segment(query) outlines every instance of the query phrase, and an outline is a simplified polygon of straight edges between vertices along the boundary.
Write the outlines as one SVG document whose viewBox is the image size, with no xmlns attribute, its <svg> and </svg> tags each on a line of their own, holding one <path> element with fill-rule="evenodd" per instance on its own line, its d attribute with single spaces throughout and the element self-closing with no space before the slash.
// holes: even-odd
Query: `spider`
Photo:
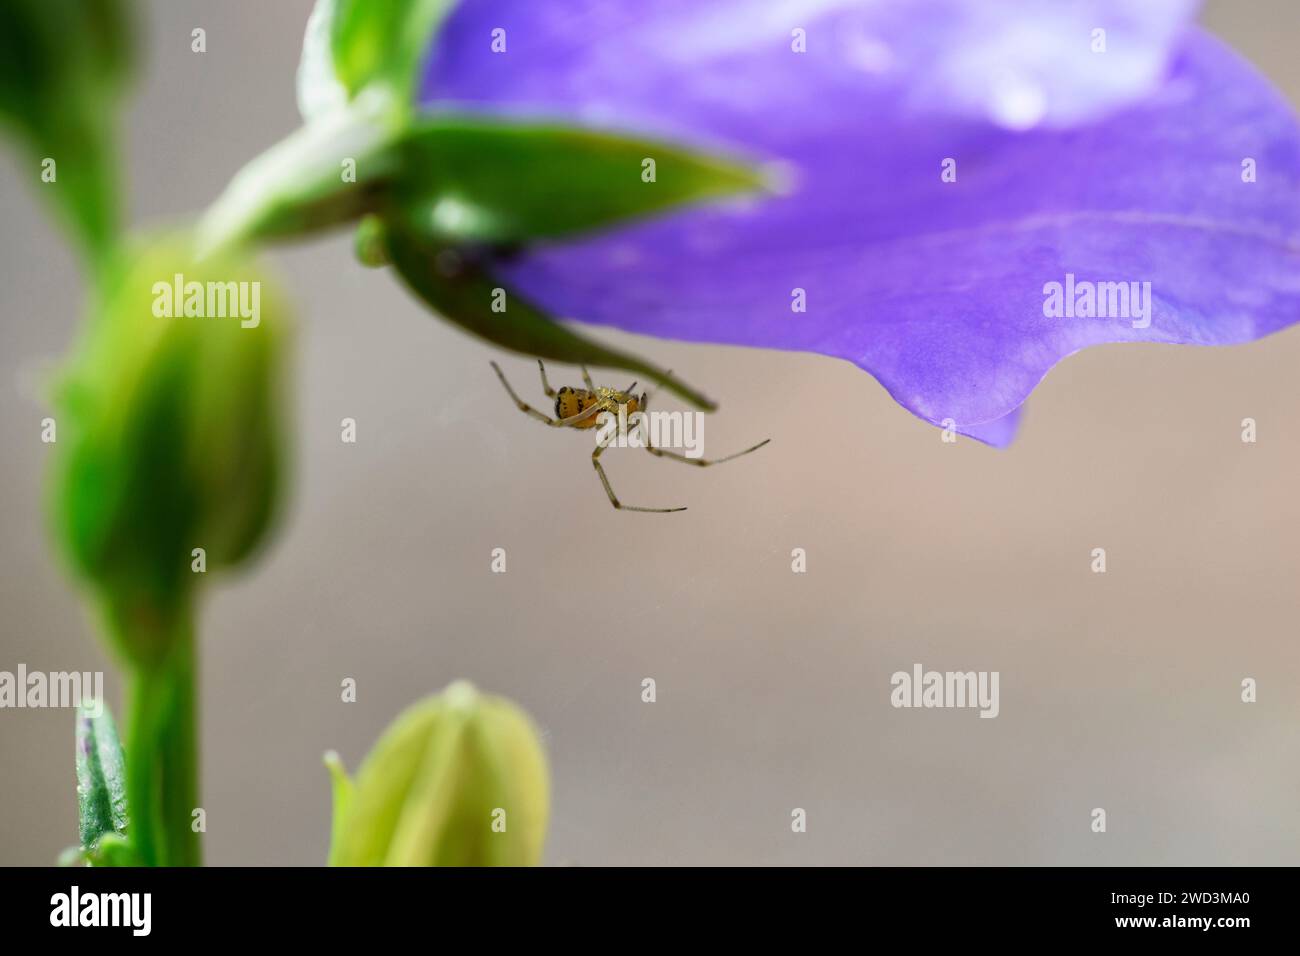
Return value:
<svg viewBox="0 0 1300 956">
<path fill-rule="evenodd" d="M 617 415 L 621 405 L 628 416 L 638 411 L 645 413 L 649 396 L 644 391 L 639 397 L 633 393 L 636 383 L 623 390 L 595 386 L 585 366 L 581 370 L 586 389 L 562 387 L 557 391 L 549 385 L 543 363 L 539 359 L 538 364 L 544 394 L 555 401 L 555 418 L 551 418 L 530 406 L 519 398 L 495 361 L 490 363 L 513 402 L 523 412 L 549 426 L 588 429 L 596 427 L 601 411 Z M 606 446 L 598 445 L 592 454 L 592 462 L 612 506 L 619 510 L 653 513 L 671 513 L 685 511 L 686 507 L 666 508 L 631 507 L 620 502 L 612 488 L 599 459 Z M 653 455 L 703 467 L 719 464 L 748 454 L 770 443 L 767 439 L 743 451 L 718 459 L 690 458 L 682 454 L 653 446 L 647 438 L 644 448 Z"/>
</svg>

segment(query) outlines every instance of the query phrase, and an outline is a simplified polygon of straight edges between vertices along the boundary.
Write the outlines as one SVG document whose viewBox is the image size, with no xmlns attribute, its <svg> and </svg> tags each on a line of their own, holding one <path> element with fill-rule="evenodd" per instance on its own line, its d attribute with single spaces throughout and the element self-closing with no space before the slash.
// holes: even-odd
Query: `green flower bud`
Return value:
<svg viewBox="0 0 1300 956">
<path fill-rule="evenodd" d="M 231 257 L 195 261 L 187 237 L 170 235 L 128 254 L 113 267 L 107 290 L 73 350 L 54 394 L 57 435 L 53 462 L 51 510 L 56 533 L 76 572 L 98 593 L 120 652 L 137 665 L 158 658 L 178 618 L 184 617 L 206 572 L 238 566 L 264 538 L 275 511 L 284 463 L 284 380 L 289 322 L 283 302 L 247 261 Z"/>
<path fill-rule="evenodd" d="M 354 781 L 349 781 L 333 756 L 328 757 L 335 780 L 335 815 L 330 865 L 347 866 L 520 866 L 540 864 L 549 809 L 549 783 L 545 757 L 536 728 L 525 712 L 504 699 L 482 695 L 469 683 L 459 682 L 409 708 L 392 723 L 363 763 Z"/>
</svg>

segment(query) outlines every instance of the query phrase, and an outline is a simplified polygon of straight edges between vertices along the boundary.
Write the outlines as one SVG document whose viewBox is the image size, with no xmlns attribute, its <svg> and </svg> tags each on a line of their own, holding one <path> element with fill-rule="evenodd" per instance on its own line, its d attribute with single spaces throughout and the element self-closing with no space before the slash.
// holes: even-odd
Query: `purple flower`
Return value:
<svg viewBox="0 0 1300 956">
<path fill-rule="evenodd" d="M 1013 3 L 1009 0 L 801 0 L 639 0 L 625 3 L 464 0 L 438 38 L 425 78 L 423 102 L 562 119 L 660 135 L 789 165 L 792 187 L 781 197 L 692 210 L 576 241 L 539 247 L 497 267 L 502 277 L 555 314 L 669 338 L 817 352 L 850 360 L 875 376 L 897 401 L 922 418 L 1000 446 L 1012 440 L 1021 403 L 1055 363 L 1087 345 L 1125 341 L 1224 344 L 1252 341 L 1300 317 L 1300 131 L 1285 101 L 1248 63 L 1189 22 L 1195 4 L 1182 0 Z"/>
</svg>

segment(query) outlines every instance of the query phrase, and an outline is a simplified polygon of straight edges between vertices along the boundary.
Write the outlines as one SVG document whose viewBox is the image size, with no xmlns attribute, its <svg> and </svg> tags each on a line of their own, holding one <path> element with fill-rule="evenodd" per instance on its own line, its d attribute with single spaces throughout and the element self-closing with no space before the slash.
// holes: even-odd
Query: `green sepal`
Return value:
<svg viewBox="0 0 1300 956">
<path fill-rule="evenodd" d="M 385 236 L 389 259 L 407 287 L 442 317 L 470 333 L 502 347 L 532 357 L 572 364 L 624 369 L 663 385 L 689 403 L 705 411 L 716 409 L 715 403 L 670 373 L 633 354 L 610 348 L 583 336 L 560 324 L 522 296 L 512 293 L 493 278 L 484 266 L 457 249 L 437 246 L 391 223 Z M 494 304 L 504 304 L 504 311 L 494 311 Z"/>
<path fill-rule="evenodd" d="M 656 140 L 560 124 L 522 122 L 467 115 L 438 114 L 424 117 L 398 142 L 400 175 L 392 186 L 390 201 L 408 223 L 435 240 L 509 245 L 563 238 L 659 214 L 676 207 L 769 189 L 772 185 L 762 171 L 740 162 Z"/>
<path fill-rule="evenodd" d="M 298 100 L 303 119 L 312 120 L 329 112 L 369 87 L 384 86 L 403 104 L 413 104 L 425 55 L 431 47 L 433 34 L 456 5 L 456 0 L 318 0 L 308 21 L 298 75 Z"/>
<path fill-rule="evenodd" d="M 414 99 L 425 54 L 430 48 L 434 32 L 456 5 L 456 0 L 330 0 L 334 9 L 330 36 L 333 62 L 339 81 L 354 95 L 363 88 L 374 83 L 386 84 L 405 99 Z"/>
<path fill-rule="evenodd" d="M 358 99 L 296 131 L 243 168 L 205 216 L 200 228 L 201 251 L 254 241 L 308 236 L 371 215 L 402 219 L 410 229 L 434 241 L 510 246 L 536 241 L 561 239 L 662 213 L 681 206 L 776 188 L 765 171 L 660 141 L 577 127 L 448 114 L 424 116 L 406 126 L 383 89 L 371 89 Z M 654 162 L 654 182 L 644 181 L 649 160 Z"/>
</svg>

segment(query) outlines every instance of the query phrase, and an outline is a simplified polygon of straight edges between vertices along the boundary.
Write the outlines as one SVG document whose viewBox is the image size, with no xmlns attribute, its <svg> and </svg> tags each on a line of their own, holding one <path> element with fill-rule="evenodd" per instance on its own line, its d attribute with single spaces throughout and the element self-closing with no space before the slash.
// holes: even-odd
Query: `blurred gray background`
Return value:
<svg viewBox="0 0 1300 956">
<path fill-rule="evenodd" d="M 588 463 L 589 439 L 536 426 L 510 407 L 486 364 L 495 353 L 424 313 L 386 274 L 356 267 L 345 236 L 274 255 L 300 311 L 297 489 L 282 535 L 253 574 L 212 589 L 201 622 L 203 792 L 210 864 L 322 864 L 331 810 L 321 752 L 334 747 L 353 769 L 386 724 L 411 701 L 460 677 L 521 702 L 543 726 L 553 771 L 550 864 L 1295 864 L 1300 862 L 1300 556 L 1300 388 L 1300 328 L 1236 349 L 1104 346 L 1066 360 L 1033 395 L 1018 443 L 1002 453 L 969 441 L 947 446 L 858 369 L 828 358 L 663 343 L 602 331 L 605 340 L 640 348 L 723 401 L 705 436 L 715 453 L 773 436 L 770 448 L 721 470 L 697 471 L 627 450 L 606 455 L 610 476 L 625 502 L 691 506 L 676 516 L 621 515 L 609 508 Z M 133 223 L 163 222 L 204 208 L 242 164 L 297 125 L 292 83 L 309 0 L 149 3 L 148 61 L 126 129 Z M 83 306 L 77 267 L 6 149 L 0 162 L 0 669 L 111 670 L 44 533 L 39 405 L 32 384 L 69 343 Z M 0 710 L 0 864 L 47 864 L 76 839 L 72 717 L 66 710 Z M 1300 102 L 1300 6 L 1290 0 L 1209 3 L 1204 19 Z M 1001 717 L 889 707 L 889 674 L 917 662 L 939 670 L 1000 670 Z M 538 394 L 529 362 L 509 355 L 503 364 L 521 392 Z M 1110 573 L 1089 572 L 1091 548 L 1108 549 Z M 1109 833 L 1090 833 L 1089 810 L 1107 808 Z M 338 441 L 343 416 L 359 421 L 357 445 Z M 1240 442 L 1240 420 L 1258 419 L 1258 445 Z M 1258 679 L 1259 703 L 1240 703 L 1239 682 Z M 207 28 L 208 53 L 189 52 L 193 27 Z M 494 547 L 508 550 L 508 573 L 489 573 Z M 791 808 L 807 809 L 808 833 L 791 833 Z M 808 573 L 791 573 L 793 547 L 807 549 Z M 358 702 L 340 702 L 342 678 L 357 679 Z M 641 703 L 642 678 L 657 680 L 658 702 Z"/>
</svg>

